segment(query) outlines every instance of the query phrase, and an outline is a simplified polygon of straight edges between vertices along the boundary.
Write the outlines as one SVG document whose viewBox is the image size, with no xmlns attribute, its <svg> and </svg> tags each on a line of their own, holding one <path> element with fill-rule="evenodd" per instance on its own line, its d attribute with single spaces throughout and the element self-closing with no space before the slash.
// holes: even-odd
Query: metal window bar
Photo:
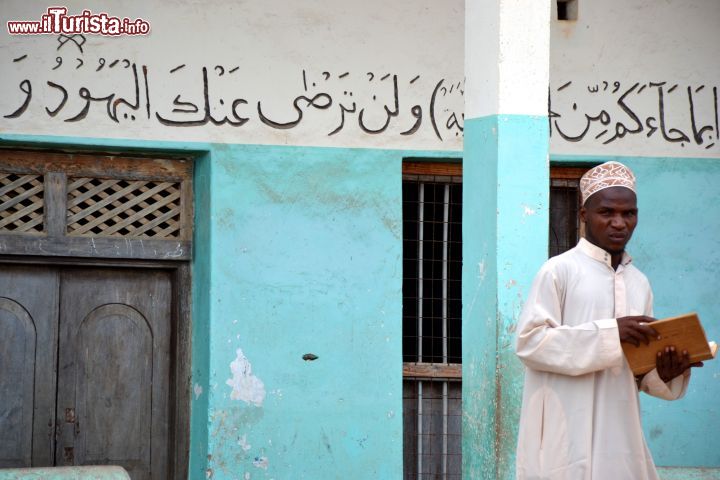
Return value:
<svg viewBox="0 0 720 480">
<path fill-rule="evenodd" d="M 417 332 L 418 345 L 417 362 L 423 362 L 423 356 L 422 343 L 423 335 L 423 301 L 424 295 L 422 278 L 424 278 L 423 264 L 424 230 L 422 226 L 424 223 L 424 212 L 425 202 L 424 198 L 425 190 L 425 184 L 420 183 L 419 188 L 418 211 L 418 288 L 418 293 L 417 297 L 418 305 L 418 312 L 417 316 L 418 320 Z"/>
<path fill-rule="evenodd" d="M 442 295 L 441 299 L 442 305 L 442 347 L 443 363 L 448 363 L 447 327 L 447 280 L 448 270 L 447 266 L 448 258 L 448 248 L 449 234 L 448 229 L 450 201 L 449 203 L 450 184 L 444 184 L 443 211 L 443 233 L 442 264 Z"/>
<path fill-rule="evenodd" d="M 448 176 L 403 175 L 404 254 L 404 273 L 403 277 L 404 303 L 403 329 L 404 333 L 404 362 L 421 366 L 436 365 L 459 366 L 461 359 L 461 199 L 462 195 L 460 177 Z M 404 479 L 461 479 L 461 383 L 459 378 L 434 378 L 423 373 L 404 382 L 404 416 L 405 430 Z"/>
<path fill-rule="evenodd" d="M 448 359 L 447 330 L 447 280 L 448 270 L 447 266 L 448 256 L 448 248 L 449 234 L 448 230 L 450 202 L 449 201 L 450 185 L 445 183 L 444 187 L 443 210 L 443 230 L 442 269 L 442 335 L 443 339 L 442 343 L 443 363 L 447 363 Z M 447 440 L 448 432 L 448 387 L 447 382 L 443 382 L 443 424 L 442 447 L 442 474 L 443 478 L 447 478 L 448 468 L 448 444 Z"/>
<path fill-rule="evenodd" d="M 417 382 L 417 407 L 418 411 L 417 418 L 417 436 L 418 440 L 416 444 L 417 458 L 417 476 L 420 480 L 423 471 L 423 446 L 424 442 L 419 440 L 423 438 L 424 433 L 423 428 L 423 420 L 424 416 L 423 411 L 423 386 L 422 382 Z"/>
</svg>

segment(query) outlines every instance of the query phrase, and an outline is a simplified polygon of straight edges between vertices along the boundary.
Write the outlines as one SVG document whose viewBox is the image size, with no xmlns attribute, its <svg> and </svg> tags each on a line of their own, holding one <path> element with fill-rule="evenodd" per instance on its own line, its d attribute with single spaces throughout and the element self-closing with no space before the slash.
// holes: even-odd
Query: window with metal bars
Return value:
<svg viewBox="0 0 720 480">
<path fill-rule="evenodd" d="M 461 346 L 462 200 L 461 165 L 457 163 L 436 163 L 406 162 L 403 167 L 403 360 L 404 479 L 461 479 Z"/>
<path fill-rule="evenodd" d="M 549 235 L 549 257 L 555 256 L 574 247 L 582 234 L 582 228 L 579 220 L 580 200 L 579 182 L 580 178 L 589 168 L 568 167 L 552 167 L 550 182 L 550 207 L 549 218 L 550 222 Z"/>
</svg>

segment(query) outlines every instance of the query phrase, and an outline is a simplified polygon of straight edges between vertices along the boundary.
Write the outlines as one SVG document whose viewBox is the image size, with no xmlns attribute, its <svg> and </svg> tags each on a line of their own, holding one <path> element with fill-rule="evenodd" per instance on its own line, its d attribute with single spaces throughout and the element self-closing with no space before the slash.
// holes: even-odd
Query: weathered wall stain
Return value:
<svg viewBox="0 0 720 480">
<path fill-rule="evenodd" d="M 208 468 L 212 469 L 215 474 L 230 475 L 235 475 L 238 466 L 243 465 L 250 466 L 252 459 L 261 454 L 261 450 L 255 450 L 248 439 L 254 427 L 260 423 L 264 416 L 264 409 L 251 406 L 244 406 L 221 409 L 212 411 L 209 417 L 211 428 L 209 435 L 211 452 L 208 456 Z"/>
<path fill-rule="evenodd" d="M 265 470 L 267 470 L 269 465 L 269 460 L 267 457 L 263 456 L 258 456 L 254 458 L 253 462 L 252 462 L 254 467 L 259 468 Z"/>
<path fill-rule="evenodd" d="M 235 217 L 236 213 L 234 209 L 229 207 L 226 207 L 219 211 L 217 216 L 215 220 L 218 227 L 227 230 L 232 231 L 236 229 L 235 222 Z"/>
<path fill-rule="evenodd" d="M 236 359 L 231 362 L 230 367 L 232 377 L 226 381 L 226 384 L 231 387 L 232 391 L 230 398 L 233 400 L 239 400 L 260 407 L 262 405 L 266 395 L 264 383 L 252 373 L 252 366 L 239 347 L 236 351 Z"/>
</svg>

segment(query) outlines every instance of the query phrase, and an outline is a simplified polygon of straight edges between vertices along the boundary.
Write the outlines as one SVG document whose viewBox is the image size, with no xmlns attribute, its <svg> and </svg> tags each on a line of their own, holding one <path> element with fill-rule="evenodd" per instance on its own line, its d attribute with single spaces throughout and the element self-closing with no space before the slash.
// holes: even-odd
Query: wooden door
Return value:
<svg viewBox="0 0 720 480">
<path fill-rule="evenodd" d="M 57 415 L 60 431 L 56 453 L 57 464 L 66 465 L 110 464 L 124 466 L 134 480 L 167 479 L 171 286 L 170 274 L 162 271 L 69 269 L 61 273 Z"/>
<path fill-rule="evenodd" d="M 57 271 L 43 267 L 0 265 L 0 467 L 52 466 L 54 445 L 57 329 L 59 279 Z"/>
<path fill-rule="evenodd" d="M 172 280 L 169 271 L 141 269 L 55 268 L 0 266 L 0 374 L 0 462 L 5 466 L 78 465 L 111 464 L 124 466 L 133 480 L 168 479 L 168 431 L 172 302 Z"/>
</svg>

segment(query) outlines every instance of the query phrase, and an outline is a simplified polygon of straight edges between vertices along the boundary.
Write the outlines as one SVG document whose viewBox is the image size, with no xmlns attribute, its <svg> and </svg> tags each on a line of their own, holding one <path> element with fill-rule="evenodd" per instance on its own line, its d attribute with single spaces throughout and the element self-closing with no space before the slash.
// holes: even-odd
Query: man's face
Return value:
<svg viewBox="0 0 720 480">
<path fill-rule="evenodd" d="M 635 192 L 625 187 L 610 187 L 593 194 L 586 202 L 580 211 L 580 217 L 585 223 L 586 230 L 585 235 L 587 240 L 612 254 L 618 254 L 623 252 L 637 224 L 638 218 L 638 212 Z"/>
</svg>

